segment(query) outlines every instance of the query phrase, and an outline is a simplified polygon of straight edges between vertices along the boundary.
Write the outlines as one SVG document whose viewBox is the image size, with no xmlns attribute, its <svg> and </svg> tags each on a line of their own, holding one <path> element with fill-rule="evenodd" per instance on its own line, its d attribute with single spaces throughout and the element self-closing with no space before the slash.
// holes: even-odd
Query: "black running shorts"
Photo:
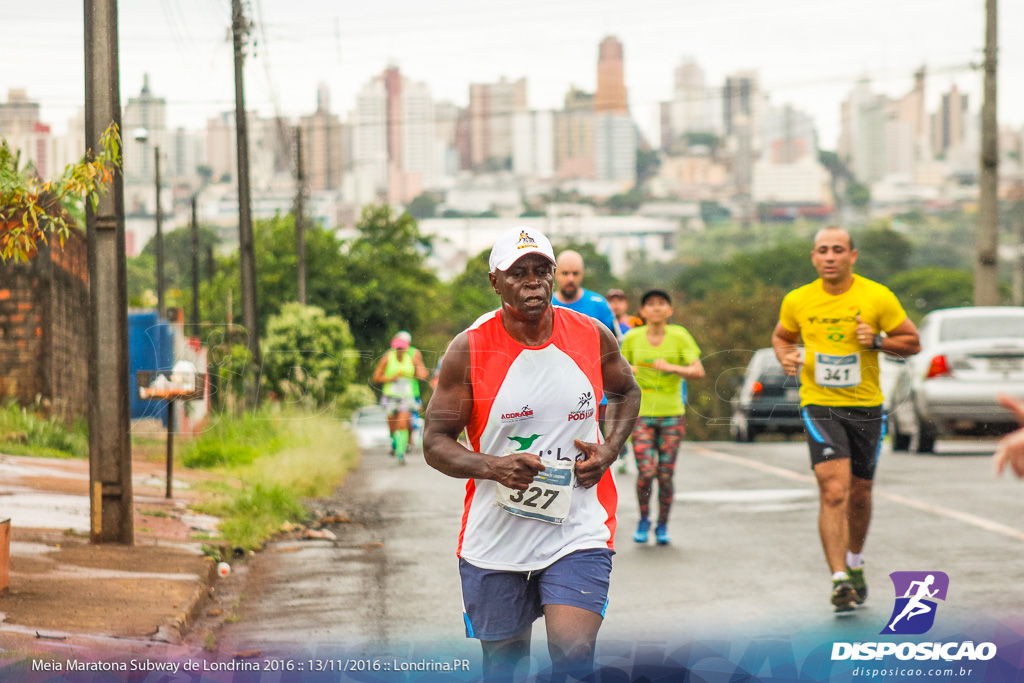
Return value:
<svg viewBox="0 0 1024 683">
<path fill-rule="evenodd" d="M 853 476 L 868 480 L 873 479 L 883 439 L 886 433 L 887 418 L 881 406 L 869 407 L 845 407 L 808 405 L 801 408 L 801 414 L 805 425 L 810 451 L 812 467 L 826 461 L 849 457 Z"/>
</svg>

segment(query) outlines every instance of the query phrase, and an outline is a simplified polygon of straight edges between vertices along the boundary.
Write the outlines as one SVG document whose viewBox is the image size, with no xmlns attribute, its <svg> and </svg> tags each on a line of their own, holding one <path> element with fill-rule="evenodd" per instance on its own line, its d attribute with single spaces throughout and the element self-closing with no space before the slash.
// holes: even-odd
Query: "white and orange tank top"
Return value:
<svg viewBox="0 0 1024 683">
<path fill-rule="evenodd" d="M 573 440 L 602 443 L 596 411 L 603 395 L 600 338 L 594 319 L 565 308 L 553 307 L 554 319 L 551 338 L 539 347 L 524 346 L 513 339 L 503 327 L 500 310 L 483 315 L 468 330 L 474 408 L 467 432 L 473 451 L 502 456 L 521 451 L 536 454 L 546 459 L 576 460 L 583 457 Z M 468 480 L 458 555 L 478 568 L 527 572 L 544 568 L 571 552 L 584 549 L 612 548 L 616 522 L 617 492 L 610 469 L 595 486 L 588 489 L 575 485 L 568 515 L 561 525 L 513 515 L 495 504 L 496 483 L 489 480 Z"/>
</svg>

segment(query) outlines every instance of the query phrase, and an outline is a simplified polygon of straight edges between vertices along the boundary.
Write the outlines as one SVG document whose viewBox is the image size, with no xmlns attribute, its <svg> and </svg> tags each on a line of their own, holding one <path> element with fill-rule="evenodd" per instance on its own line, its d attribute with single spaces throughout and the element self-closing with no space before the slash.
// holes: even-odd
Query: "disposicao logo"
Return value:
<svg viewBox="0 0 1024 683">
<path fill-rule="evenodd" d="M 949 586 L 949 576 L 942 571 L 898 571 L 890 574 L 896 596 L 893 611 L 880 635 L 919 635 L 925 633 L 933 627 L 938 605 L 936 600 L 945 601 Z M 894 656 L 900 660 L 936 661 L 989 660 L 996 656 L 998 648 L 991 642 L 975 643 L 971 641 L 952 642 L 833 642 L 831 660 L 879 660 L 887 656 Z"/>
<path fill-rule="evenodd" d="M 880 633 L 885 634 L 917 635 L 926 633 L 933 625 L 937 609 L 936 599 L 945 601 L 949 585 L 949 576 L 942 571 L 899 571 L 889 574 L 895 588 L 896 598 L 894 608 L 886 626 Z"/>
</svg>

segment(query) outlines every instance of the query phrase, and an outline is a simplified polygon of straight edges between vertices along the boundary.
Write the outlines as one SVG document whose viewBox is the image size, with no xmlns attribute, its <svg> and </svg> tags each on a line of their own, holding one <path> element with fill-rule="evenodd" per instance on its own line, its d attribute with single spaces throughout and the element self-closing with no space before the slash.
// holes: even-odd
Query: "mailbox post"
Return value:
<svg viewBox="0 0 1024 683">
<path fill-rule="evenodd" d="M 197 372 L 194 364 L 187 360 L 178 360 L 170 371 L 138 371 L 137 375 L 140 400 L 167 400 L 166 484 L 165 497 L 169 499 L 173 498 L 173 464 L 175 421 L 175 400 L 193 400 L 203 398 L 206 375 Z"/>
</svg>

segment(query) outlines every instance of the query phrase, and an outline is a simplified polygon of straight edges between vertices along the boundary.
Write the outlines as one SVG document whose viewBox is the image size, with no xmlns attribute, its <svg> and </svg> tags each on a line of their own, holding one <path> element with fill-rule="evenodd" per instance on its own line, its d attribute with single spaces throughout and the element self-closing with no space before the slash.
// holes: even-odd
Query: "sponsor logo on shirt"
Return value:
<svg viewBox="0 0 1024 683">
<path fill-rule="evenodd" d="M 510 423 L 532 419 L 534 416 L 534 411 L 527 405 L 518 410 L 506 413 L 503 413 L 500 418 L 502 423 Z"/>
<path fill-rule="evenodd" d="M 593 396 L 592 392 L 584 392 L 580 397 L 577 407 L 568 414 L 568 421 L 576 421 L 588 419 L 594 415 L 595 411 L 593 407 Z"/>
</svg>

